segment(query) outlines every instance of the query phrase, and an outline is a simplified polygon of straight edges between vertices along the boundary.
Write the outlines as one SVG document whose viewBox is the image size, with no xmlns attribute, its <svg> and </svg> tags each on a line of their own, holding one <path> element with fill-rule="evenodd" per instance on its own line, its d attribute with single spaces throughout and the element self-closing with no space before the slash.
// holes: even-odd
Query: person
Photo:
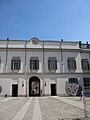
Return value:
<svg viewBox="0 0 90 120">
<path fill-rule="evenodd" d="M 84 95 L 84 94 L 82 89 L 81 94 L 80 100 L 82 100 L 82 99 Z"/>
</svg>

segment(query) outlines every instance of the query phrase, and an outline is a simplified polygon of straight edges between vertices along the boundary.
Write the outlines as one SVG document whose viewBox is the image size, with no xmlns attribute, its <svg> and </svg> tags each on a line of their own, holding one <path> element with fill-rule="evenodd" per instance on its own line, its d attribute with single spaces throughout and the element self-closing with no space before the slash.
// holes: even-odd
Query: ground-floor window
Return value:
<svg viewBox="0 0 90 120">
<path fill-rule="evenodd" d="M 78 85 L 78 79 L 76 78 L 69 78 L 69 83 L 77 83 Z"/>
<path fill-rule="evenodd" d="M 90 78 L 83 78 L 84 84 L 85 89 L 86 88 L 90 88 Z"/>
</svg>

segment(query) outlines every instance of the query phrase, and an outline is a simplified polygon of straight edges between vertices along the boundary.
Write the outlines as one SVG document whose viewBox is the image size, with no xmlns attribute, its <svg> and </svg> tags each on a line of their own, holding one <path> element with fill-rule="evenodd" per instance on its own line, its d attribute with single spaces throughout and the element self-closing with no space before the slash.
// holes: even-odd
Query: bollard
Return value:
<svg viewBox="0 0 90 120">
<path fill-rule="evenodd" d="M 7 94 L 5 94 L 5 97 L 7 97 Z"/>
</svg>

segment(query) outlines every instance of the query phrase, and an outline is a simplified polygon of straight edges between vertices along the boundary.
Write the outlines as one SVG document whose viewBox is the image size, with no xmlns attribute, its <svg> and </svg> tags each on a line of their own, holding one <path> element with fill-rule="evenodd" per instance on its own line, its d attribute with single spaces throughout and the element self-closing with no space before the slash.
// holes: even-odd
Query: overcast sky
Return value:
<svg viewBox="0 0 90 120">
<path fill-rule="evenodd" d="M 41 40 L 59 40 L 62 38 L 66 41 L 80 41 L 86 42 L 86 41 L 90 42 L 90 0 L 0 0 L 0 39 L 5 39 L 9 37 L 10 39 L 19 40 L 29 40 L 33 37 L 37 37 Z"/>
</svg>

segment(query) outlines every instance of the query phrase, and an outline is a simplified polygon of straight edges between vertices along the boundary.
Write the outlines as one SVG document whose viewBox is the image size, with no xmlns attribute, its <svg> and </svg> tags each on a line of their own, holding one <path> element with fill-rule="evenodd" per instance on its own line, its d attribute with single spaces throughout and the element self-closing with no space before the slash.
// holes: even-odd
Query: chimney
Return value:
<svg viewBox="0 0 90 120">
<path fill-rule="evenodd" d="M 61 39 L 61 42 L 63 42 L 63 39 Z"/>
<path fill-rule="evenodd" d="M 9 38 L 6 39 L 9 40 Z"/>
<path fill-rule="evenodd" d="M 80 40 L 79 42 L 79 48 L 81 48 L 81 46 L 82 42 Z"/>
<path fill-rule="evenodd" d="M 88 42 L 86 42 L 87 46 L 88 49 L 89 47 L 89 46 Z"/>
</svg>

